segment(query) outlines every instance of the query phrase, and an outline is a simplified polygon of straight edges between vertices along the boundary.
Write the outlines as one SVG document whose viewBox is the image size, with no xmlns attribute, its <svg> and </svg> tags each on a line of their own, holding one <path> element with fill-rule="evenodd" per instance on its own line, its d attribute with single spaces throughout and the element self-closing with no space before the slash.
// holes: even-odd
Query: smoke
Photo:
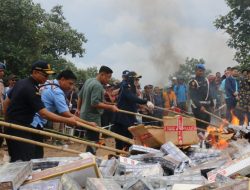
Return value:
<svg viewBox="0 0 250 190">
<path fill-rule="evenodd" d="M 126 21 L 131 20 L 132 26 L 127 22 L 125 32 L 128 31 L 129 34 L 136 36 L 138 40 L 132 42 L 137 45 L 138 41 L 142 41 L 148 54 L 145 59 L 141 62 L 137 60 L 136 64 L 131 64 L 135 70 L 143 75 L 143 82 L 152 84 L 163 85 L 167 83 L 169 76 L 178 70 L 180 64 L 184 64 L 186 57 L 203 58 L 206 62 L 206 67 L 215 71 L 222 71 L 229 65 L 233 65 L 233 51 L 226 46 L 227 37 L 224 35 L 216 31 L 213 25 L 215 17 L 200 23 L 199 14 L 195 15 L 192 14 L 200 8 L 202 13 L 202 7 L 196 7 L 197 10 L 193 12 L 187 9 L 192 8 L 192 4 L 196 4 L 198 2 L 190 0 L 187 4 L 180 0 L 157 0 L 153 1 L 149 0 L 138 0 L 132 3 L 130 2 L 121 3 L 123 16 L 127 15 Z M 130 67 L 130 64 L 126 62 L 127 66 Z M 122 32 L 123 31 L 119 30 L 115 33 Z M 121 21 L 119 24 L 121 30 Z M 205 27 L 202 25 L 209 25 Z"/>
<path fill-rule="evenodd" d="M 226 67 L 234 65 L 233 58 L 234 51 L 228 48 L 226 44 L 228 37 L 220 31 L 217 31 L 213 25 L 214 20 L 220 15 L 225 15 L 228 11 L 224 0 L 137 0 L 133 1 L 117 0 L 74 0 L 74 3 L 67 0 L 55 0 L 51 1 L 33 0 L 41 3 L 45 8 L 49 9 L 58 3 L 63 5 L 65 16 L 74 27 L 79 31 L 85 33 L 88 40 L 86 47 L 87 53 L 84 58 L 75 58 L 71 60 L 80 68 L 84 68 L 92 66 L 108 65 L 113 69 L 115 78 L 120 79 L 122 71 L 127 69 L 135 71 L 143 76 L 141 81 L 143 85 L 148 84 L 163 85 L 167 83 L 169 75 L 178 70 L 180 64 L 185 62 L 186 57 L 193 58 L 203 58 L 206 62 L 206 67 L 214 72 L 218 71 L 222 72 Z"/>
</svg>

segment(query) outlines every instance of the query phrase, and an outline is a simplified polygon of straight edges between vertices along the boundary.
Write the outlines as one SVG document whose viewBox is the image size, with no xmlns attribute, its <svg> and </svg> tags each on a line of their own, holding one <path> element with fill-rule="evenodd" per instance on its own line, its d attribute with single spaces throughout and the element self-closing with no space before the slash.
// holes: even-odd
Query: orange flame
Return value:
<svg viewBox="0 0 250 190">
<path fill-rule="evenodd" d="M 245 115 L 244 120 L 244 124 L 242 125 L 247 126 L 249 125 L 249 123 L 248 118 L 246 114 Z"/>
<path fill-rule="evenodd" d="M 222 132 L 223 134 L 224 129 L 224 125 L 222 123 L 219 128 L 214 127 L 210 126 L 207 127 L 207 131 L 209 134 L 210 143 L 214 148 L 221 149 L 221 150 L 227 148 L 228 146 L 228 142 L 224 139 L 221 137 Z"/>
<path fill-rule="evenodd" d="M 231 123 L 236 126 L 239 126 L 240 125 L 240 121 L 237 117 L 237 116 L 234 115 L 233 111 L 231 111 L 232 118 Z"/>
</svg>

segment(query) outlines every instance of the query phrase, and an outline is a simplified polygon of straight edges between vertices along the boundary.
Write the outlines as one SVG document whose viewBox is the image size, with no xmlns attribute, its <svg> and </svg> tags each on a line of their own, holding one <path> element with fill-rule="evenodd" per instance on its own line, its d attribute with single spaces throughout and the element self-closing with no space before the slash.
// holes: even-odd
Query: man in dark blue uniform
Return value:
<svg viewBox="0 0 250 190">
<path fill-rule="evenodd" d="M 210 115 L 204 112 L 205 110 L 210 111 L 210 109 L 213 104 L 210 93 L 209 83 L 208 79 L 204 77 L 204 75 L 205 69 L 204 64 L 197 64 L 195 70 L 195 78 L 194 78 L 189 81 L 189 92 L 191 101 L 191 105 L 193 113 L 195 117 L 196 118 L 209 122 L 210 122 Z M 202 122 L 198 121 L 197 122 L 197 126 L 200 128 L 206 129 L 208 125 Z"/>
<path fill-rule="evenodd" d="M 4 108 L 5 118 L 7 122 L 13 123 L 30 127 L 30 125 L 33 120 L 35 113 L 38 112 L 42 117 L 52 121 L 66 123 L 70 125 L 76 125 L 76 121 L 74 117 L 67 118 L 59 116 L 53 113 L 48 111 L 41 100 L 41 96 L 39 92 L 39 84 L 45 83 L 49 75 L 55 73 L 51 69 L 49 64 L 44 61 L 38 61 L 33 63 L 31 76 L 23 80 L 19 80 L 9 93 L 4 103 Z M 11 158 L 11 162 L 14 162 L 18 160 L 27 161 L 31 159 L 38 158 L 36 153 L 37 149 L 36 145 L 11 140 L 7 140 L 8 151 Z M 33 140 L 37 140 L 37 136 L 32 133 L 10 128 L 7 128 L 6 132 L 7 134 L 24 138 Z"/>
<path fill-rule="evenodd" d="M 132 112 L 137 112 L 137 104 L 148 104 L 146 105 L 153 110 L 154 106 L 152 102 L 142 99 L 138 98 L 136 94 L 135 79 L 139 77 L 135 72 L 130 72 L 127 77 L 127 81 L 123 82 L 119 93 L 117 107 L 120 109 Z M 114 132 L 132 139 L 132 136 L 128 130 L 128 128 L 136 123 L 136 116 L 123 113 L 121 113 L 120 112 L 115 114 L 114 125 L 114 129 L 113 127 Z M 124 148 L 129 145 L 128 144 L 119 140 L 116 140 L 116 148 L 120 149 Z"/>
</svg>

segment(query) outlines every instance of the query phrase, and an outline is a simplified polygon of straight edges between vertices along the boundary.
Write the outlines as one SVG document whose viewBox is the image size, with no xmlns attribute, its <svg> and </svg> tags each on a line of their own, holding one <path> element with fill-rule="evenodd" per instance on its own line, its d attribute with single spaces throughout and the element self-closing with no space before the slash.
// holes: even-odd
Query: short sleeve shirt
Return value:
<svg viewBox="0 0 250 190">
<path fill-rule="evenodd" d="M 80 117 L 85 120 L 92 122 L 96 122 L 100 127 L 101 121 L 101 114 L 103 113 L 103 109 L 98 109 L 94 107 L 92 107 L 102 102 L 103 102 L 104 96 L 104 90 L 102 84 L 95 78 L 91 78 L 86 81 L 83 88 L 80 91 L 78 95 L 81 100 L 82 98 L 82 103 L 80 113 Z"/>
<path fill-rule="evenodd" d="M 49 81 L 45 83 L 45 85 L 40 89 L 41 93 L 41 98 L 47 110 L 54 113 L 58 113 L 60 114 L 64 112 L 68 112 L 69 110 L 69 108 L 66 102 L 66 97 L 64 91 L 60 88 L 58 80 L 54 80 L 50 82 Z M 43 118 L 37 113 L 36 113 L 33 120 L 31 124 L 33 127 L 37 127 L 37 125 L 40 125 L 42 128 L 47 122 L 47 120 Z"/>
<path fill-rule="evenodd" d="M 39 90 L 38 83 L 31 77 L 21 80 L 19 80 L 15 85 L 9 92 L 8 96 L 10 100 L 10 104 L 7 110 L 6 117 L 7 117 L 7 121 L 15 123 L 24 125 L 29 126 L 32 121 L 35 114 L 35 113 L 44 108 L 44 104 L 41 100 L 41 96 L 39 92 Z"/>
</svg>

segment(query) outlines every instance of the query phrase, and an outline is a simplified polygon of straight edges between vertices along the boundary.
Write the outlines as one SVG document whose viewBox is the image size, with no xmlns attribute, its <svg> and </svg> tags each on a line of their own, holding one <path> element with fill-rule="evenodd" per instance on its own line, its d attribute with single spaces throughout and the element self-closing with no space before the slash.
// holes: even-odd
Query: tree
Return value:
<svg viewBox="0 0 250 190">
<path fill-rule="evenodd" d="M 170 80 L 174 76 L 178 78 L 180 77 L 184 79 L 185 82 L 188 82 L 194 75 L 195 77 L 195 66 L 198 64 L 205 64 L 205 61 L 203 59 L 187 58 L 186 57 L 185 64 L 181 64 L 179 67 L 179 70 L 176 72 L 175 72 L 173 76 L 170 76 Z M 211 73 L 211 70 L 206 69 L 205 75 L 207 76 L 207 75 Z"/>
<path fill-rule="evenodd" d="M 239 63 L 244 67 L 247 66 L 249 67 L 250 61 L 250 1 L 248 0 L 225 0 L 227 4 L 231 9 L 227 15 L 221 16 L 215 20 L 215 25 L 217 29 L 221 29 L 226 31 L 230 36 L 231 37 L 228 42 L 228 46 L 235 49 L 236 51 L 235 56 L 235 60 Z"/>
<path fill-rule="evenodd" d="M 78 56 L 83 56 L 86 50 L 81 46 L 87 42 L 83 34 L 78 32 L 70 27 L 63 15 L 62 8 L 61 6 L 55 6 L 50 13 L 46 13 L 44 9 L 41 8 L 39 4 L 35 4 L 30 0 L 5 0 L 0 2 L 0 62 L 6 61 L 7 69 L 12 73 L 19 75 L 19 77 L 26 77 L 30 72 L 30 67 L 32 62 L 39 59 L 47 60 L 51 63 L 53 68 L 55 66 L 57 73 L 62 68 L 69 63 L 61 56 L 70 55 L 73 57 Z"/>
<path fill-rule="evenodd" d="M 89 69 L 88 67 L 86 71 L 87 75 L 87 78 L 95 78 L 97 76 L 98 72 L 98 71 L 97 67 L 89 67 Z"/>
</svg>

